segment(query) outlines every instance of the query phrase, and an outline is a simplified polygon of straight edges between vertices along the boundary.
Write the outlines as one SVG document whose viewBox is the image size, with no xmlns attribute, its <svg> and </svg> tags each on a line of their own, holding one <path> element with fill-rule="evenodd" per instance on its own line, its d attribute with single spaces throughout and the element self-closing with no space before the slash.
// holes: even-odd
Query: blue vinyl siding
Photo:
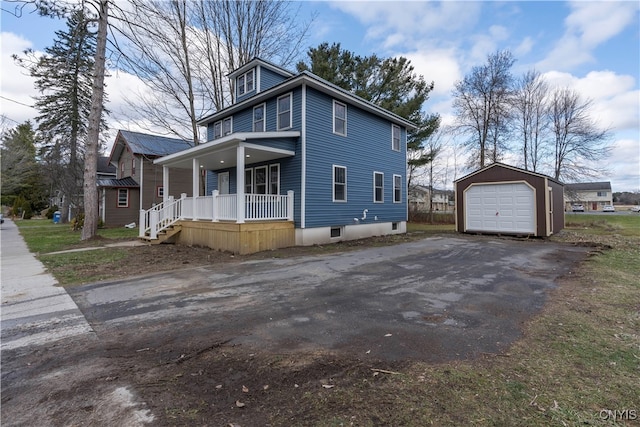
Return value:
<svg viewBox="0 0 640 427">
<path fill-rule="evenodd" d="M 348 137 L 333 134 L 333 98 L 310 88 L 307 91 L 307 131 L 306 148 L 307 156 L 306 227 L 336 226 L 354 224 L 354 218 L 361 218 L 364 209 L 368 209 L 366 220 L 359 223 L 373 223 L 377 215 L 379 222 L 406 221 L 406 190 L 404 186 L 406 179 L 406 131 L 402 127 L 401 148 L 400 152 L 396 152 L 391 149 L 391 122 L 362 111 L 352 104 L 347 104 Z M 347 167 L 347 202 L 332 202 L 333 187 L 332 173 L 334 165 Z M 384 172 L 384 203 L 373 203 L 373 171 Z M 403 175 L 402 203 L 393 203 L 393 174 Z"/>
<path fill-rule="evenodd" d="M 265 67 L 260 67 L 260 91 L 263 92 L 281 83 L 288 78 L 284 76 L 269 69 L 263 68 Z"/>
</svg>

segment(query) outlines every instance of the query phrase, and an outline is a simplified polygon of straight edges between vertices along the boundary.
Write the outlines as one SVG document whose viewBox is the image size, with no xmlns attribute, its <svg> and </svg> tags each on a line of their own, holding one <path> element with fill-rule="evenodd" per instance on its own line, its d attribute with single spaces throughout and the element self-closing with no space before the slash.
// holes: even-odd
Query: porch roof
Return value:
<svg viewBox="0 0 640 427">
<path fill-rule="evenodd" d="M 269 161 L 278 158 L 295 156 L 294 143 L 296 138 L 300 137 L 300 131 L 281 131 L 279 132 L 244 132 L 236 133 L 172 154 L 156 159 L 153 163 L 173 168 L 191 169 L 193 165 L 193 159 L 198 159 L 201 167 L 207 170 L 217 170 L 235 167 L 237 163 L 237 150 L 238 146 L 244 146 L 246 161 L 252 163 Z M 270 139 L 292 139 L 292 149 L 281 149 L 260 145 L 252 141 L 264 141 Z"/>
</svg>

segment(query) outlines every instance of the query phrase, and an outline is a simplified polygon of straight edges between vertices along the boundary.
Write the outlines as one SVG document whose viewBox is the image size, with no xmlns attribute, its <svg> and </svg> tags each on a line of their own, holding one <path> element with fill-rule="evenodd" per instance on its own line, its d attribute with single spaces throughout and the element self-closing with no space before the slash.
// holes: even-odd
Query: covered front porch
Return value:
<svg viewBox="0 0 640 427">
<path fill-rule="evenodd" d="M 291 189 L 284 194 L 264 194 L 269 192 L 280 193 L 265 186 L 257 187 L 245 182 L 245 167 L 294 156 L 295 140 L 300 136 L 300 132 L 287 131 L 282 132 L 266 132 L 236 133 L 156 160 L 155 163 L 163 165 L 163 202 L 146 211 L 140 211 L 140 236 L 153 242 L 159 240 L 164 233 L 179 226 L 180 230 L 174 239 L 177 243 L 195 244 L 238 253 L 252 253 L 246 252 L 294 245 L 294 193 Z M 177 198 L 171 196 L 171 181 L 170 172 L 172 168 L 191 168 L 193 197 L 182 194 Z M 218 188 L 204 196 L 201 178 L 205 171 L 225 171 L 226 181 L 218 180 Z M 235 193 L 230 193 L 228 170 L 236 170 L 234 182 Z M 245 235 L 230 237 L 234 234 Z M 199 234 L 192 230 L 200 230 Z M 251 189 L 263 190 L 258 192 Z"/>
</svg>

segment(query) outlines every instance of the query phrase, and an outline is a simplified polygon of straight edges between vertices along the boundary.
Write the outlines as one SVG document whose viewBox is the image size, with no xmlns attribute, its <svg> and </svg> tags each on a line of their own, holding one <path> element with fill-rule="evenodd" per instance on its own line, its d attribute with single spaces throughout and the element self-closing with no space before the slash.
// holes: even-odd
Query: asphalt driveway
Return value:
<svg viewBox="0 0 640 427">
<path fill-rule="evenodd" d="M 570 274 L 576 263 L 586 256 L 587 248 L 536 240 L 515 239 L 479 236 L 430 237 L 416 242 L 324 256 L 286 259 L 272 259 L 191 269 L 70 288 L 69 292 L 98 336 L 116 331 L 128 340 L 135 339 L 139 348 L 153 347 L 160 343 L 185 341 L 195 337 L 206 337 L 212 341 L 281 353 L 317 351 L 388 361 L 409 360 L 440 361 L 472 357 L 485 353 L 500 353 L 521 334 L 522 323 L 540 310 L 559 276 Z"/>
</svg>

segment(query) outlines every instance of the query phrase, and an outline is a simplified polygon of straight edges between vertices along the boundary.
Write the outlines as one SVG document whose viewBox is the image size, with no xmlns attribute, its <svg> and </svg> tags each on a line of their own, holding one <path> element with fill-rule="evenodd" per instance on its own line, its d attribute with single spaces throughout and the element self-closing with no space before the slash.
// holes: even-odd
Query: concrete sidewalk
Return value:
<svg viewBox="0 0 640 427">
<path fill-rule="evenodd" d="M 35 344 L 43 344 L 69 337 L 93 332 L 85 317 L 63 287 L 59 287 L 54 277 L 46 272 L 43 265 L 28 249 L 14 222 L 6 218 L 4 223 L 0 225 L 0 262 L 1 302 L 0 347 L 3 351 Z"/>
</svg>

